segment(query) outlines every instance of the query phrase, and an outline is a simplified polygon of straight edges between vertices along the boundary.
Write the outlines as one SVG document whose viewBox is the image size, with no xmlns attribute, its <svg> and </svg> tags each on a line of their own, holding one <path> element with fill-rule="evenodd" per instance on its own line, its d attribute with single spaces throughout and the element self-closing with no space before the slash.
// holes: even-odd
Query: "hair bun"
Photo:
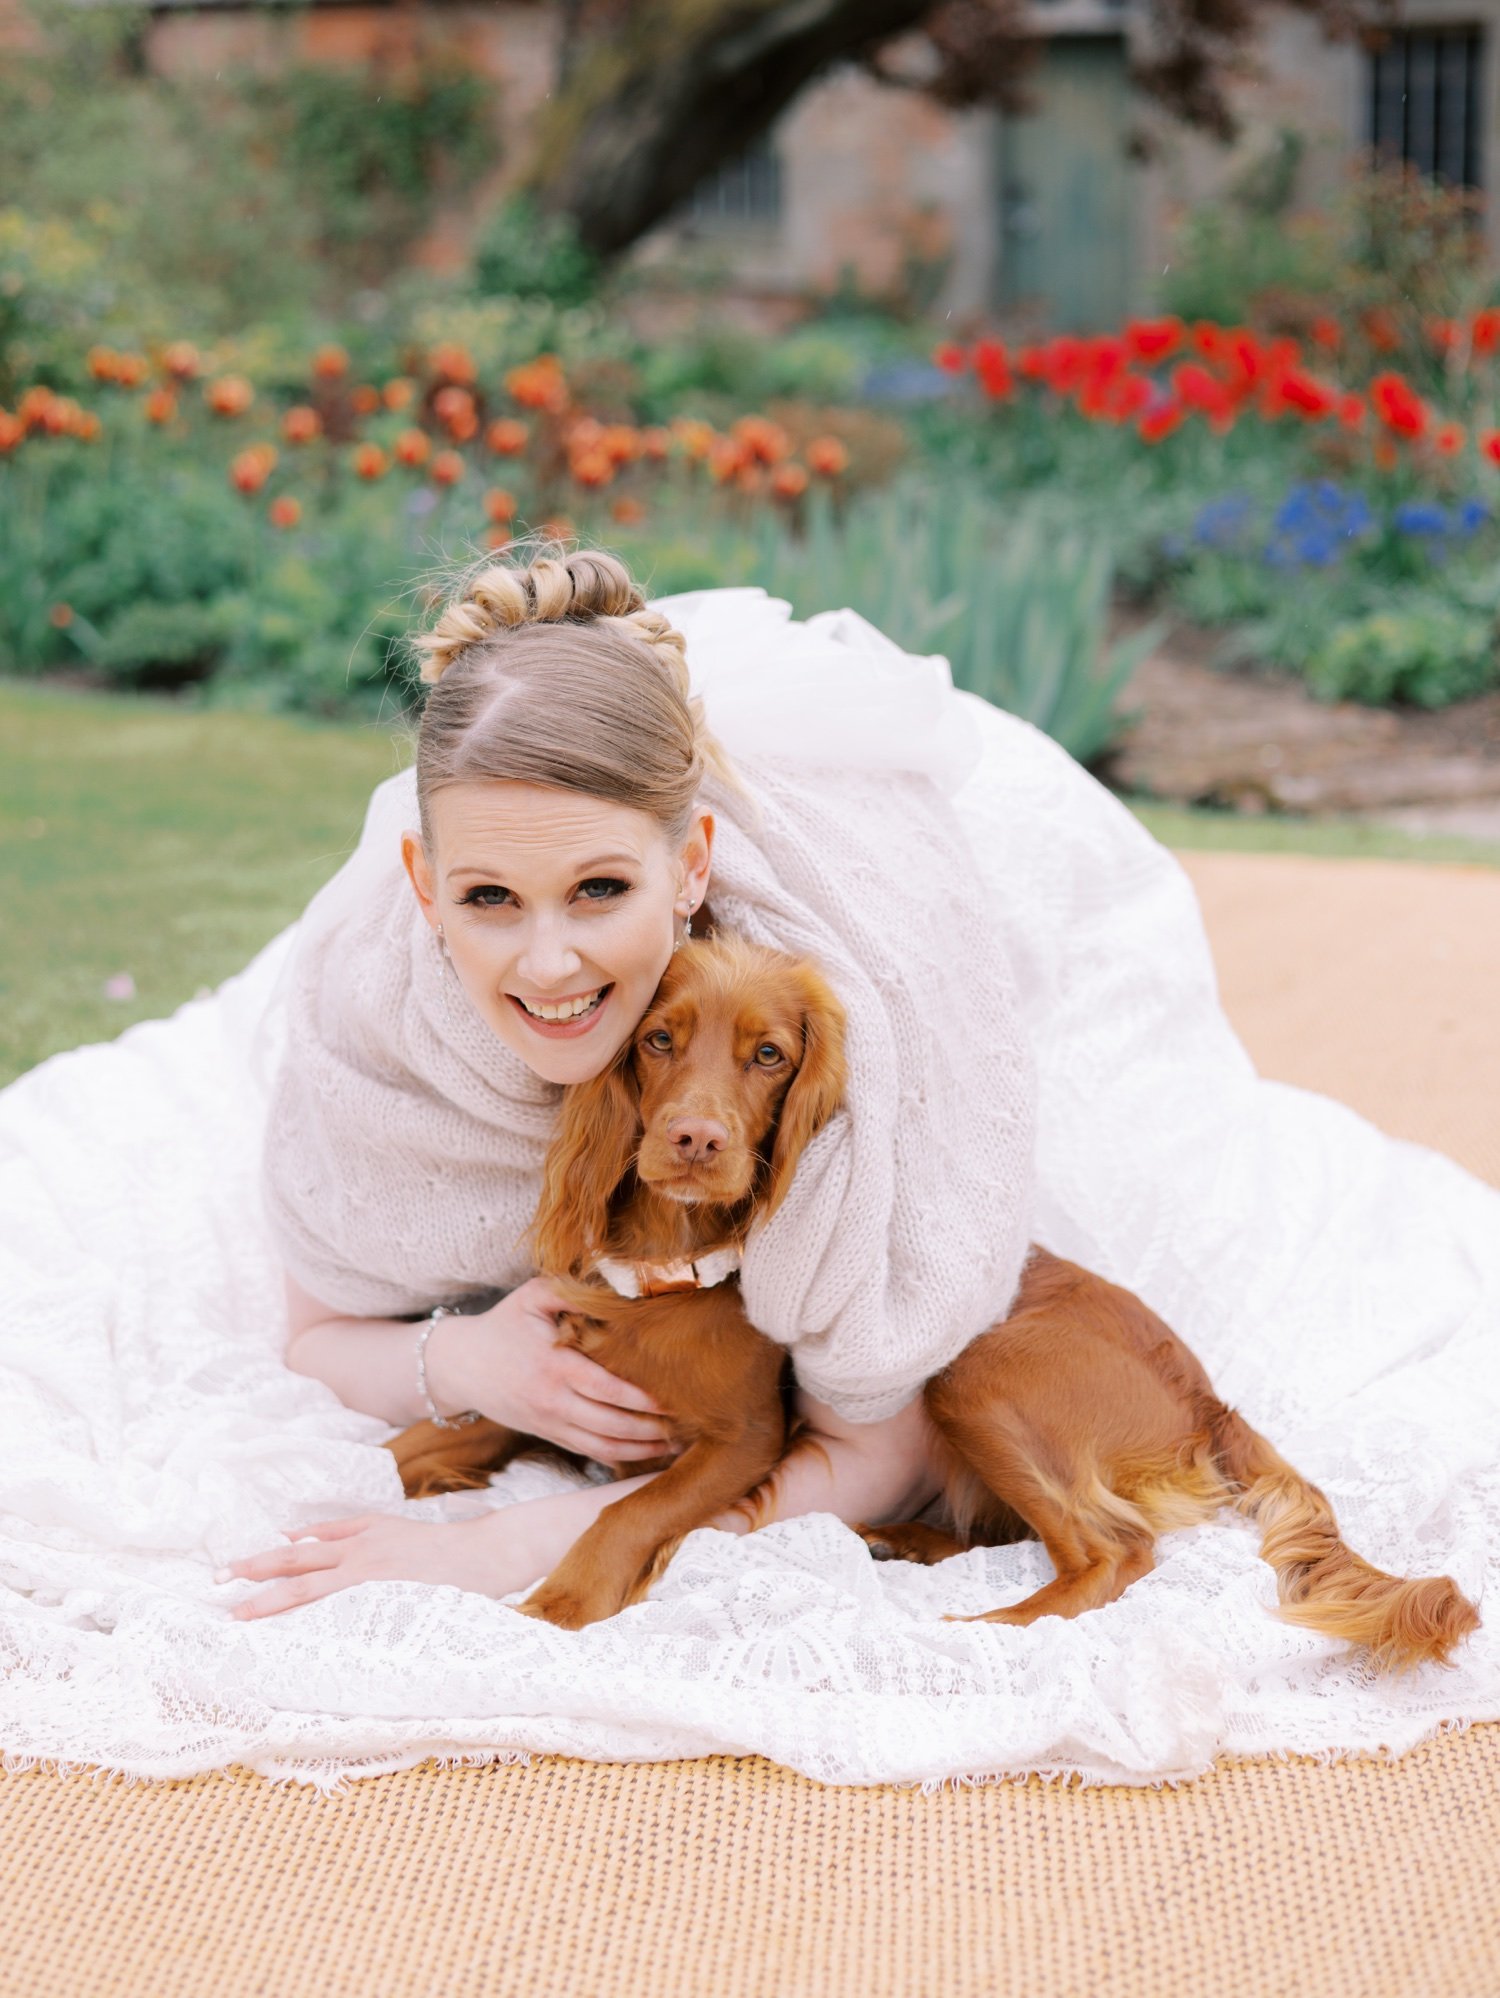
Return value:
<svg viewBox="0 0 1500 1998">
<path fill-rule="evenodd" d="M 506 630 L 527 623 L 617 619 L 630 622 L 654 649 L 670 634 L 681 662 L 685 643 L 660 613 L 645 613 L 645 597 L 622 561 L 604 551 L 582 550 L 560 557 L 541 556 L 525 568 L 488 560 L 462 578 L 432 629 L 412 641 L 422 660 L 419 677 L 428 684 L 436 683 L 461 652 Z"/>
</svg>

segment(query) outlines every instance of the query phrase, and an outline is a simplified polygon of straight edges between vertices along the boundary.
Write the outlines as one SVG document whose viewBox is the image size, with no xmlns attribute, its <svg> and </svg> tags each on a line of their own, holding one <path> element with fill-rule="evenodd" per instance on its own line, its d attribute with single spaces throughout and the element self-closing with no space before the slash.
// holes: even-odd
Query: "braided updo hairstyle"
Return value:
<svg viewBox="0 0 1500 1998">
<path fill-rule="evenodd" d="M 535 557 L 527 566 L 488 558 L 458 576 L 433 627 L 413 640 L 428 691 L 417 734 L 416 777 L 423 841 L 432 853 L 430 799 L 446 784 L 489 779 L 514 780 L 580 792 L 650 813 L 674 842 L 685 838 L 698 789 L 707 769 L 736 784 L 733 770 L 704 725 L 701 702 L 690 694 L 684 639 L 661 613 L 647 609 L 644 594 L 619 559 L 600 550 Z"/>
</svg>

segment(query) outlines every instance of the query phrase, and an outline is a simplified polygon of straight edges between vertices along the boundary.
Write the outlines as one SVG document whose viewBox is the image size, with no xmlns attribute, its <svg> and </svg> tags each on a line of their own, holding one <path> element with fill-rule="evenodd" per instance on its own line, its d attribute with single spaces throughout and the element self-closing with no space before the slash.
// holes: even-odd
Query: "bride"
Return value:
<svg viewBox="0 0 1500 1998">
<path fill-rule="evenodd" d="M 239 1763 L 320 1783 L 449 1752 L 480 1759 L 527 1749 L 624 1760 L 758 1751 L 828 1782 L 912 1781 L 1037 1767 L 1134 1782 L 1193 1772 L 1216 1754 L 1406 1748 L 1444 1722 L 1500 1717 L 1500 1644 L 1487 1621 L 1449 1668 L 1375 1682 L 1326 1641 L 1273 1618 L 1274 1582 L 1244 1527 L 1224 1521 L 1166 1537 L 1154 1572 L 1103 1611 L 1016 1631 L 942 1621 L 1028 1592 L 1047 1578 L 1035 1543 L 975 1551 L 931 1569 L 873 1561 L 841 1521 L 910 1515 L 931 1491 L 919 1387 L 1010 1301 L 1029 1239 L 1135 1289 L 1198 1351 L 1217 1388 L 1333 1498 L 1348 1538 L 1383 1568 L 1444 1573 L 1480 1597 L 1500 1538 L 1500 1196 L 1436 1153 L 1389 1139 L 1336 1102 L 1259 1078 L 1226 1021 L 1188 878 L 1124 807 L 1041 733 L 952 686 L 945 661 L 910 657 L 849 610 L 798 621 L 758 589 L 722 589 L 648 603 L 618 560 L 587 551 L 466 573 L 422 642 L 428 686 L 414 765 L 375 789 L 357 850 L 293 925 L 212 995 L 39 1066 L 0 1094 L 0 1751 L 168 1777 Z M 522 1461 L 484 1492 L 404 1503 L 387 1438 L 419 1417 L 483 1413 L 625 1470 L 658 1450 L 658 1412 L 626 1384 L 551 1344 L 555 1300 L 521 1249 L 562 1087 L 599 1071 L 627 1043 L 678 937 L 711 921 L 820 960 L 849 1011 L 848 1103 L 805 1152 L 788 1200 L 748 1247 L 742 1285 L 753 1321 L 786 1347 L 824 1452 L 788 1465 L 766 1530 L 692 1534 L 643 1604 L 576 1635 L 514 1615 L 508 1603 L 641 1476 L 576 1478 Z"/>
<path fill-rule="evenodd" d="M 492 562 L 462 578 L 422 647 L 430 690 L 420 723 L 412 790 L 393 781 L 414 823 L 384 841 L 378 876 L 370 831 L 349 872 L 307 914 L 292 980 L 287 1048 L 268 1117 L 263 1192 L 286 1270 L 290 1364 L 393 1426 L 470 1410 L 613 1466 L 663 1453 L 659 1413 L 641 1392 L 553 1342 L 557 1296 L 528 1266 L 521 1242 L 540 1193 L 539 1165 L 563 1085 L 600 1075 L 634 1036 L 675 944 L 706 911 L 741 934 L 817 957 L 849 1009 L 849 1103 L 804 1159 L 787 1206 L 751 1243 L 741 1281 L 753 1322 L 793 1351 L 804 1414 L 823 1449 L 799 1453 L 773 1489 L 770 1518 L 827 1510 L 850 1522 L 912 1517 L 935 1495 L 920 1386 L 1011 1304 L 1032 1223 L 1033 1080 L 1000 932 L 938 776 L 952 764 L 955 730 L 930 672 L 881 723 L 889 767 L 870 767 L 881 676 L 865 659 L 863 687 L 820 685 L 790 630 L 770 628 L 753 591 L 651 607 L 616 558 L 587 551 L 522 567 Z M 275 1583 L 235 1608 L 241 1619 L 269 1615 L 353 1583 L 401 1576 L 503 1595 L 536 1581 L 606 1505 L 649 1481 L 637 1476 L 449 1524 L 367 1515 L 293 1529 L 294 1542 L 231 1563 L 230 1576 Z M 746 756 L 742 777 L 708 727 L 678 616 L 774 743 L 792 741 L 796 756 Z M 498 1302 L 414 1326 L 403 1317 L 499 1288 Z M 738 619 L 739 662 L 714 643 Z M 828 704 L 855 721 L 830 737 Z M 804 768 L 810 748 L 838 764 Z"/>
</svg>

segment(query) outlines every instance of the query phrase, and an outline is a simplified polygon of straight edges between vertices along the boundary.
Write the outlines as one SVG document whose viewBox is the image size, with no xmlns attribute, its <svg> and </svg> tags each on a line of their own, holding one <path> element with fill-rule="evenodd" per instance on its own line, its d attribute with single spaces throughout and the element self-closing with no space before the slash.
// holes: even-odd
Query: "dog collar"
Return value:
<svg viewBox="0 0 1500 1998">
<path fill-rule="evenodd" d="M 692 1261 L 669 1264 L 632 1263 L 613 1259 L 602 1259 L 594 1265 L 596 1272 L 622 1297 L 634 1299 L 714 1287 L 739 1271 L 741 1261 L 739 1249 L 731 1248 L 716 1251 Z"/>
</svg>

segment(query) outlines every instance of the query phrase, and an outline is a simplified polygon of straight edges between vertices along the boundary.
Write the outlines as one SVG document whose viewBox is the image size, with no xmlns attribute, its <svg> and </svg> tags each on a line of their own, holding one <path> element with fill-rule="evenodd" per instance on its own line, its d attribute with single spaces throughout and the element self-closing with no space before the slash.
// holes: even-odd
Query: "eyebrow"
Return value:
<svg viewBox="0 0 1500 1998">
<path fill-rule="evenodd" d="M 639 856 L 623 853 L 611 853 L 579 863 L 571 870 L 576 878 L 583 878 L 606 866 L 622 864 L 640 866 Z M 447 870 L 445 879 L 450 880 L 462 874 L 495 874 L 498 870 L 468 863 L 459 863 Z"/>
</svg>

